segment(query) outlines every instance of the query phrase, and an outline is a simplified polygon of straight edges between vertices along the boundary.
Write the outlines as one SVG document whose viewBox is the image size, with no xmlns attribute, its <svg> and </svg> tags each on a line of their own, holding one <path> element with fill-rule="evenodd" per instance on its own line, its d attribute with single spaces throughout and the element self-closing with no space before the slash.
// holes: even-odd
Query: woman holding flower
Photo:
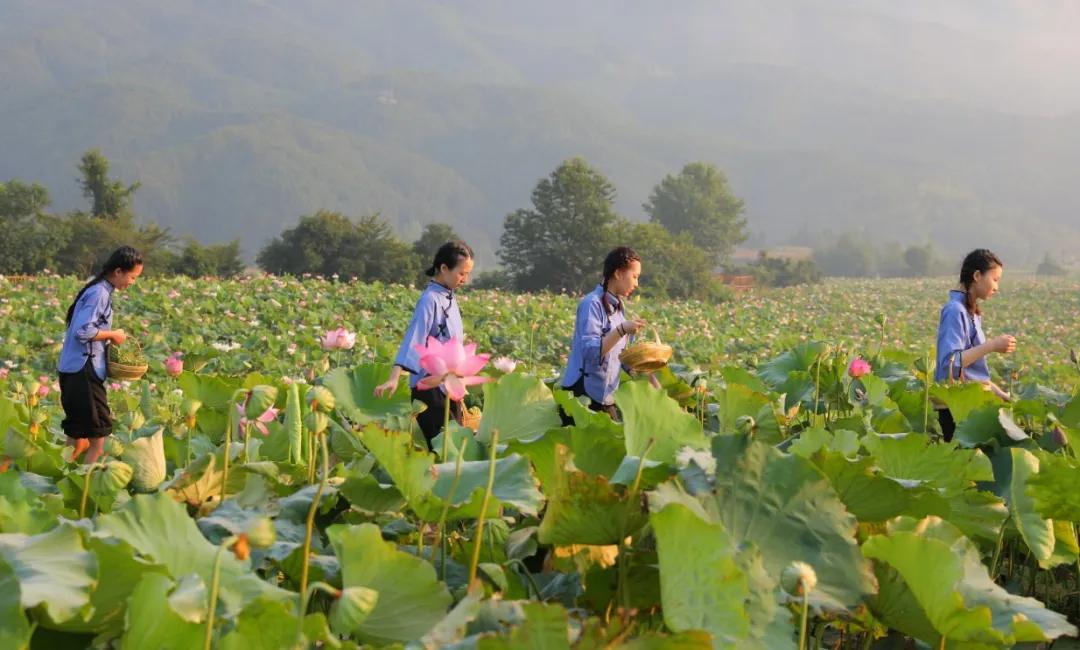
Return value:
<svg viewBox="0 0 1080 650">
<path fill-rule="evenodd" d="M 65 320 L 67 327 L 58 365 L 61 403 L 66 416 L 61 425 L 67 437 L 67 444 L 79 450 L 86 449 L 85 463 L 92 464 L 102 455 L 106 438 L 112 433 L 113 423 L 104 383 L 107 375 L 107 345 L 122 345 L 128 339 L 124 330 L 112 330 L 112 295 L 115 290 L 125 290 L 135 282 L 143 270 L 143 257 L 133 248 L 124 245 L 112 253 L 98 274 L 82 287 L 67 311 Z"/>
<path fill-rule="evenodd" d="M 622 367 L 619 356 L 631 339 L 647 323 L 640 319 L 627 319 L 622 302 L 637 289 L 641 268 L 641 258 L 632 248 L 623 246 L 613 250 L 605 257 L 602 282 L 579 302 L 568 364 L 561 383 L 562 387 L 577 396 L 587 395 L 590 400 L 590 408 L 595 411 L 603 411 L 615 418 L 614 394 L 619 385 Z M 569 417 L 563 413 L 564 423 L 569 424 Z"/>
<path fill-rule="evenodd" d="M 987 249 L 978 249 L 968 254 L 963 261 L 960 273 L 960 288 L 950 291 L 949 299 L 941 309 L 937 340 L 935 381 L 940 382 L 958 380 L 979 382 L 1003 400 L 1009 400 L 1010 396 L 992 381 L 986 358 L 991 353 L 1012 353 L 1016 346 L 1016 339 L 1010 335 L 1003 335 L 987 340 L 982 328 L 980 301 L 985 301 L 997 293 L 1003 265 L 999 257 Z M 946 407 L 938 410 L 939 420 L 945 441 L 951 441 L 956 426 L 953 416 Z"/>
<path fill-rule="evenodd" d="M 391 395 L 397 388 L 402 372 L 408 372 L 413 399 L 424 403 L 428 408 L 416 418 L 429 446 L 442 427 L 447 398 L 444 386 L 426 387 L 428 382 L 421 386 L 421 382 L 429 373 L 421 363 L 422 353 L 428 346 L 430 338 L 444 344 L 452 338 L 461 343 L 464 339 L 464 330 L 460 312 L 454 292 L 467 283 L 474 265 L 472 250 L 462 241 L 447 242 L 437 250 L 431 266 L 425 272 L 431 280 L 420 296 L 394 362 L 390 378 L 375 388 L 375 394 L 380 397 Z M 449 407 L 453 418 L 460 423 L 463 416 L 462 402 L 454 398 Z"/>
</svg>

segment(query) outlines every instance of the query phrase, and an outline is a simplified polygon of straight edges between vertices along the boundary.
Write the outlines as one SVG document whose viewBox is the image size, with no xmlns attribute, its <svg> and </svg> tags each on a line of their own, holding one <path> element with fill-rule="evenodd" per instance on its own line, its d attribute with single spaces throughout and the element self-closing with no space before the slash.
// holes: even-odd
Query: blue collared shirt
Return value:
<svg viewBox="0 0 1080 650">
<path fill-rule="evenodd" d="M 937 336 L 937 366 L 935 372 L 935 382 L 945 382 L 949 380 L 950 364 L 952 368 L 952 379 L 960 379 L 962 370 L 964 380 L 981 382 L 990 380 L 989 368 L 985 356 L 964 368 L 961 364 L 960 353 L 982 344 L 986 340 L 982 327 L 981 315 L 972 315 L 968 310 L 965 303 L 966 297 L 963 291 L 954 290 L 949 293 L 949 300 L 941 309 L 939 326 Z"/>
<path fill-rule="evenodd" d="M 619 385 L 621 366 L 618 357 L 631 340 L 629 336 L 621 337 L 605 355 L 601 356 L 603 338 L 626 320 L 621 303 L 615 295 L 607 292 L 608 304 L 615 308 L 610 314 L 603 304 L 604 288 L 599 284 L 595 289 L 584 297 L 579 303 L 576 314 L 575 328 L 567 367 L 561 382 L 563 387 L 570 388 L 584 375 L 585 392 L 593 401 L 606 405 L 614 403 L 613 394 Z"/>
<path fill-rule="evenodd" d="M 428 337 L 434 337 L 442 343 L 453 337 L 464 342 L 464 330 L 460 311 L 452 290 L 431 280 L 420 296 L 396 357 L 394 363 L 410 373 L 410 387 L 415 388 L 418 382 L 427 374 L 419 364 L 420 353 L 415 349 L 417 345 L 426 347 Z"/>
<path fill-rule="evenodd" d="M 90 356 L 94 373 L 100 380 L 104 381 L 107 369 L 107 345 L 105 341 L 96 341 L 92 339 L 102 330 L 110 330 L 112 326 L 112 309 L 111 298 L 114 286 L 106 280 L 102 280 L 87 289 L 76 303 L 71 322 L 67 327 L 58 365 L 59 372 L 72 373 L 81 371 Z"/>
</svg>

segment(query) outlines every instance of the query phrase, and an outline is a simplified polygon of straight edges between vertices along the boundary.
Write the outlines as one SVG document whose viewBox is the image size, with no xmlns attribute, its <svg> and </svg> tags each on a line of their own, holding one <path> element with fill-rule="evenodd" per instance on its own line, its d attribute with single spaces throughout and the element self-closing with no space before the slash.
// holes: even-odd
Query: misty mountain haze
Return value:
<svg viewBox="0 0 1080 650">
<path fill-rule="evenodd" d="M 581 155 L 610 178 L 619 191 L 617 208 L 631 218 L 642 218 L 641 205 L 657 181 L 693 159 L 713 162 L 726 172 L 745 205 L 753 245 L 812 244 L 844 230 L 911 244 L 932 241 L 950 254 L 985 244 L 1022 263 L 1075 250 L 1080 244 L 1080 186 L 1073 177 L 1080 164 L 1080 8 L 1071 2 L 826 0 L 813 2 L 683 2 L 667 7 L 645 2 L 333 2 L 142 0 L 106 3 L 1 0 L 0 10 L 0 180 L 15 177 L 48 185 L 57 211 L 84 205 L 74 179 L 80 153 L 100 147 L 121 179 L 142 181 L 135 204 L 139 216 L 210 242 L 240 237 L 249 254 L 301 216 L 325 207 L 355 216 L 380 211 L 409 239 L 431 220 L 451 222 L 492 264 L 505 213 L 527 204 L 535 182 L 566 158 Z"/>
</svg>

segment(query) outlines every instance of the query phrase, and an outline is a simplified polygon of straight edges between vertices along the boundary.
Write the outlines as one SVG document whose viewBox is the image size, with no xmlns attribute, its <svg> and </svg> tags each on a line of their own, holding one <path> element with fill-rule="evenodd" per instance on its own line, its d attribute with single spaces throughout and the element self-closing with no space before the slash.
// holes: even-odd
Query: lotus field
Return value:
<svg viewBox="0 0 1080 650">
<path fill-rule="evenodd" d="M 1014 396 L 1007 404 L 977 385 L 933 385 L 933 336 L 949 281 L 866 281 L 743 294 L 721 305 L 634 300 L 627 307 L 675 349 L 672 364 L 657 374 L 661 388 L 627 377 L 616 395 L 623 422 L 590 411 L 556 386 L 573 330 L 574 297 L 467 291 L 459 294 L 468 340 L 483 356 L 466 365 L 491 381 L 478 385 L 446 375 L 450 389 L 467 388 L 468 428 L 455 424 L 426 451 L 406 382 L 389 398 L 376 398 L 417 298 L 416 290 L 311 278 L 210 281 L 147 278 L 115 298 L 116 320 L 142 347 L 119 348 L 115 362 L 150 365 L 144 379 L 109 385 L 116 428 L 101 462 L 85 466 L 64 443 L 55 367 L 64 330 L 63 313 L 81 283 L 73 278 L 0 279 L 0 647 L 201 648 L 736 648 L 743 649 L 908 647 L 971 648 L 1033 647 L 1076 635 L 1080 611 L 1080 456 L 1080 367 L 1070 349 L 1079 347 L 1080 284 L 1006 279 L 1003 294 L 986 304 L 986 331 L 1017 335 L 1017 353 L 991 357 L 995 379 Z M 940 441 L 934 403 L 946 403 L 959 424 L 952 444 Z M 561 427 L 559 405 L 575 418 L 575 426 Z"/>
</svg>

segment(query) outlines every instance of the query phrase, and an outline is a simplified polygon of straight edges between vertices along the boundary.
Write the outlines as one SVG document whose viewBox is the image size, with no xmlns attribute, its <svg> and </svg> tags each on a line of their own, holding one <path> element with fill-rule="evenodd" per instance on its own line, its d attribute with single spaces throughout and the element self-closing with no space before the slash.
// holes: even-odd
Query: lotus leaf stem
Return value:
<svg viewBox="0 0 1080 650">
<path fill-rule="evenodd" d="M 486 514 L 494 482 L 498 435 L 498 429 L 493 429 L 490 445 L 489 466 L 488 479 L 478 518 L 472 556 L 470 563 L 468 585 L 472 586 L 476 579 L 477 570 L 482 542 L 482 537 Z"/>
<path fill-rule="evenodd" d="M 322 465 L 322 476 L 317 488 L 306 519 L 304 544 L 302 549 L 300 593 L 305 594 L 308 587 L 310 552 L 315 516 L 318 509 L 321 497 L 327 485 L 329 473 L 329 456 L 325 432 L 318 435 L 321 447 Z M 300 614 L 301 624 L 304 612 L 301 610 Z M 302 602 L 301 607 L 306 606 L 306 602 Z"/>
</svg>

